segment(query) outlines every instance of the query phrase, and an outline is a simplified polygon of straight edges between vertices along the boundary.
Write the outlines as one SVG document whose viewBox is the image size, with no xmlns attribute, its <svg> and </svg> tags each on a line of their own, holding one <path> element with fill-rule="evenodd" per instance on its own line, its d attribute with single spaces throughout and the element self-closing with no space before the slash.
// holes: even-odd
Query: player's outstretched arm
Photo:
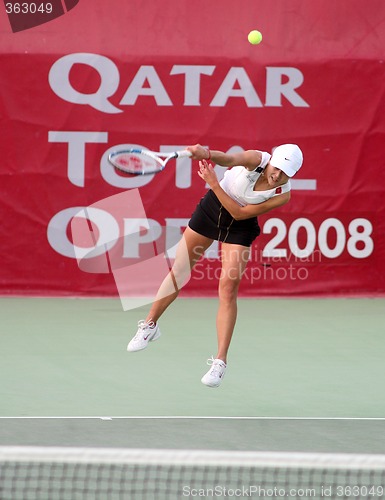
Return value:
<svg viewBox="0 0 385 500">
<path fill-rule="evenodd" d="M 209 160 L 218 165 L 226 167 L 239 166 L 243 166 L 249 170 L 253 170 L 258 166 L 259 166 L 262 160 L 262 156 L 261 152 L 254 150 L 249 150 L 237 153 L 225 153 L 221 151 L 208 149 L 198 144 L 185 148 L 192 153 L 192 159 L 197 160 Z"/>
</svg>

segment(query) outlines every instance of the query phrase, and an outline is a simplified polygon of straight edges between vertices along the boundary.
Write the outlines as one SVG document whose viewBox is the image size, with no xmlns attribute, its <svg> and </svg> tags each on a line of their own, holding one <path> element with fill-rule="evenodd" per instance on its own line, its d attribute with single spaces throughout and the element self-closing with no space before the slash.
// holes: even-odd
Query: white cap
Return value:
<svg viewBox="0 0 385 500">
<path fill-rule="evenodd" d="M 278 146 L 274 150 L 270 162 L 271 165 L 281 170 L 289 177 L 293 177 L 298 171 L 301 167 L 303 162 L 303 155 L 301 149 L 297 145 L 293 144 L 286 144 Z"/>
</svg>

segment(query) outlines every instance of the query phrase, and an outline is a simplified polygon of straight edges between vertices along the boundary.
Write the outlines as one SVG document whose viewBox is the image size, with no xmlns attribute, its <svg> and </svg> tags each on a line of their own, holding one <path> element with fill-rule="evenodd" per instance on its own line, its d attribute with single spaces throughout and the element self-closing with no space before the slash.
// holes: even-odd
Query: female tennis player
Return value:
<svg viewBox="0 0 385 500">
<path fill-rule="evenodd" d="M 211 367 L 201 380 L 208 387 L 218 387 L 223 379 L 227 365 L 227 355 L 236 321 L 237 313 L 237 297 L 239 286 L 249 258 L 250 246 L 260 232 L 257 217 L 289 202 L 291 186 L 289 178 L 293 177 L 302 166 L 303 156 L 299 146 L 292 144 L 285 144 L 277 147 L 272 154 L 256 150 L 249 150 L 239 153 L 230 154 L 215 150 L 209 150 L 198 144 L 187 148 L 192 154 L 192 159 L 199 160 L 199 169 L 198 174 L 211 188 L 198 204 L 178 246 L 174 264 L 170 272 L 161 285 L 146 319 L 139 322 L 137 333 L 127 346 L 127 351 L 138 351 L 146 348 L 149 342 L 158 339 L 161 334 L 158 321 L 165 310 L 175 299 L 196 263 L 215 240 L 221 241 L 221 273 L 219 281 L 219 305 L 216 322 L 218 349 L 216 356 L 207 361 Z M 223 179 L 219 182 L 210 161 L 218 165 L 232 168 L 226 171 Z"/>
</svg>

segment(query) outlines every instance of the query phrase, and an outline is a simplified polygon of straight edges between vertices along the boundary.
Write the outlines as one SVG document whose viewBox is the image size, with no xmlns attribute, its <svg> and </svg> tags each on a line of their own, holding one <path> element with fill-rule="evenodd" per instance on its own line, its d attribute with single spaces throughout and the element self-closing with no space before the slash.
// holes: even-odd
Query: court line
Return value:
<svg viewBox="0 0 385 500">
<path fill-rule="evenodd" d="M 61 419 L 67 420 L 75 419 L 84 420 L 88 419 L 99 420 L 137 420 L 141 419 L 160 420 L 196 420 L 200 419 L 205 420 L 303 420 L 307 420 L 311 421 L 316 420 L 323 420 L 358 421 L 385 421 L 385 417 L 311 417 L 259 416 L 0 416 L 0 420 L 13 419 L 27 420 L 28 419 L 50 419 L 54 420 Z"/>
</svg>

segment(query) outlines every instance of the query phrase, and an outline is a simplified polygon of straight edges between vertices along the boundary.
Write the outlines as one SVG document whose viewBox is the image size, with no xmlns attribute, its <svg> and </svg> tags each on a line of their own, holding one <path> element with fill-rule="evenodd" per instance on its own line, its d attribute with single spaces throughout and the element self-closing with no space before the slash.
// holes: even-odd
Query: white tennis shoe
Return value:
<svg viewBox="0 0 385 500">
<path fill-rule="evenodd" d="M 161 332 L 159 326 L 152 321 L 147 322 L 141 319 L 138 323 L 138 329 L 136 334 L 129 343 L 127 347 L 127 351 L 133 352 L 145 349 L 150 341 L 155 341 L 161 336 Z"/>
<path fill-rule="evenodd" d="M 205 385 L 209 387 L 214 387 L 212 388 L 218 387 L 221 383 L 224 377 L 227 366 L 225 362 L 219 359 L 214 359 L 213 356 L 207 360 L 207 364 L 211 366 L 210 370 L 202 377 L 201 382 Z"/>
</svg>

